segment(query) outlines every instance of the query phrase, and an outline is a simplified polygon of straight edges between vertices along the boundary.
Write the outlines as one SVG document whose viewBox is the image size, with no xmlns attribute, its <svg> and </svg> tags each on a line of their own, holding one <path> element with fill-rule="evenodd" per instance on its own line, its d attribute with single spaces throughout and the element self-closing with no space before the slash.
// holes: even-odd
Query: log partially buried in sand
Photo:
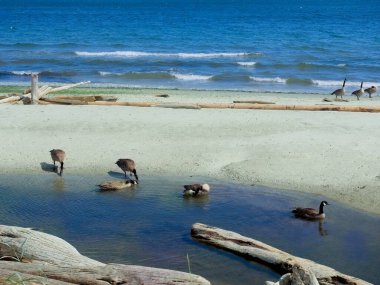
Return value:
<svg viewBox="0 0 380 285">
<path fill-rule="evenodd" d="M 287 273 L 292 271 L 293 267 L 300 266 L 305 269 L 312 272 L 315 276 L 320 284 L 333 284 L 368 285 L 372 284 L 363 280 L 341 273 L 330 267 L 319 264 L 307 259 L 297 257 L 254 239 L 243 236 L 231 231 L 229 231 L 199 223 L 192 225 L 191 236 L 201 242 L 215 246 L 231 252 L 247 259 L 257 261 L 266 265 L 272 268 L 281 274 Z"/>
<path fill-rule="evenodd" d="M 73 246 L 58 237 L 30 229 L 18 227 L 0 225 L 0 253 L 1 257 L 8 256 L 7 260 L 0 259 L 0 284 L 4 284 L 5 279 L 13 277 L 11 276 L 24 278 L 29 283 L 16 283 L 19 284 L 52 284 L 56 285 L 69 284 L 100 285 L 121 284 L 136 284 L 153 285 L 157 284 L 206 285 L 211 285 L 206 279 L 197 275 L 177 271 L 139 266 L 116 264 L 105 264 L 81 255 Z"/>
</svg>

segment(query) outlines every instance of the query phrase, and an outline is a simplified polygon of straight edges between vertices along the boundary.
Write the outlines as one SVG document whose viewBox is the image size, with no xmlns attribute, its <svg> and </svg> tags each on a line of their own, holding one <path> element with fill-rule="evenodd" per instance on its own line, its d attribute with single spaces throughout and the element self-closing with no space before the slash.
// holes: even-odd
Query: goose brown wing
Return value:
<svg viewBox="0 0 380 285">
<path fill-rule="evenodd" d="M 186 189 L 184 190 L 189 190 L 198 191 L 202 189 L 202 185 L 200 184 L 193 184 L 189 185 L 186 185 L 182 186 Z"/>
<path fill-rule="evenodd" d="M 296 208 L 296 209 L 292 211 L 297 215 L 302 215 L 313 216 L 318 214 L 319 213 L 316 209 L 312 208 Z"/>
</svg>

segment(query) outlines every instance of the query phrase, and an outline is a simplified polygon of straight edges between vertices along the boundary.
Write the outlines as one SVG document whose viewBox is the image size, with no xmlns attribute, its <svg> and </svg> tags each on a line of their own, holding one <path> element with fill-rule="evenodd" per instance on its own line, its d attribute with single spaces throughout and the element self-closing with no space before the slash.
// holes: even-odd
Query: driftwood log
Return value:
<svg viewBox="0 0 380 285">
<path fill-rule="evenodd" d="M 241 103 L 256 104 L 276 104 L 273 102 L 264 101 L 252 100 L 236 100 L 232 102 L 235 103 Z"/>
<path fill-rule="evenodd" d="M 147 285 L 160 284 L 169 284 L 173 285 L 177 284 L 210 285 L 208 281 L 202 277 L 192 274 L 177 271 L 139 266 L 116 264 L 105 264 L 81 255 L 74 247 L 65 241 L 57 237 L 27 228 L 0 225 L 0 284 L 73 284 L 94 285 L 127 284 L 143 284 Z M 29 281 L 26 283 L 22 283 L 22 281 Z M 8 280 L 14 280 L 12 283 Z"/>
<path fill-rule="evenodd" d="M 195 223 L 192 227 L 191 233 L 192 237 L 201 242 L 215 246 L 231 252 L 250 260 L 257 261 L 264 264 L 282 274 L 291 272 L 294 266 L 299 266 L 313 273 L 320 284 L 328 285 L 332 284 L 337 285 L 345 284 L 354 285 L 368 285 L 372 284 L 363 280 L 341 273 L 330 267 L 319 264 L 307 259 L 297 257 L 261 242 L 254 239 L 243 236 L 231 231 L 229 231 L 199 223 Z"/>
<path fill-rule="evenodd" d="M 57 95 L 53 97 L 56 99 L 77 100 L 90 102 L 101 101 L 114 102 L 118 100 L 118 98 L 114 96 L 108 96 L 97 95 L 81 96 L 77 96 L 61 95 Z"/>
<path fill-rule="evenodd" d="M 120 106 L 148 107 L 180 108 L 191 109 L 209 108 L 216 109 L 247 109 L 270 110 L 287 110 L 310 111 L 333 111 L 356 112 L 373 112 L 375 113 L 380 112 L 380 106 L 349 106 L 327 105 L 288 105 L 266 104 L 258 104 L 236 103 L 204 103 L 182 104 L 178 103 L 177 105 L 173 104 L 169 105 L 155 102 L 112 102 L 96 101 L 94 102 L 81 102 L 81 104 L 86 105 Z"/>
</svg>

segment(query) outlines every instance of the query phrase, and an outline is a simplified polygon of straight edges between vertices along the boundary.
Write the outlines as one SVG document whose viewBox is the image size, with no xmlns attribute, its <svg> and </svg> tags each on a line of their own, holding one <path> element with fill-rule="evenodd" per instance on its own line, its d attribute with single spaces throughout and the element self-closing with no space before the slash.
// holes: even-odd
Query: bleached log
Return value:
<svg viewBox="0 0 380 285">
<path fill-rule="evenodd" d="M 48 97 L 50 98 L 41 98 L 40 101 L 42 101 L 56 104 L 67 105 L 87 105 L 88 102 L 86 101 L 75 100 L 63 99 L 56 98 L 52 97 L 53 98 Z"/>
<path fill-rule="evenodd" d="M 163 104 L 156 104 L 155 107 L 166 108 L 183 109 L 201 109 L 198 104 L 192 104 L 174 103 L 165 103 Z"/>
<path fill-rule="evenodd" d="M 151 285 L 158 284 L 211 285 L 206 279 L 197 275 L 177 271 L 139 266 L 116 264 L 105 264 L 81 255 L 74 247 L 65 241 L 57 237 L 30 229 L 18 227 L 0 225 L 0 257 L 8 256 L 8 260 L 0 259 L 0 279 L 6 277 L 1 275 L 13 272 L 22 275 L 32 276 L 35 278 L 44 278 L 55 282 L 45 282 L 44 284 L 91 284 L 99 285 L 122 284 L 140 284 Z M 22 261 L 21 262 L 9 261 L 10 259 Z"/>
<path fill-rule="evenodd" d="M 158 103 L 154 102 L 107 102 L 101 101 L 103 102 L 97 101 L 95 102 L 88 102 L 88 105 L 94 105 L 113 106 L 126 106 L 145 107 L 152 107 L 156 105 Z"/>
<path fill-rule="evenodd" d="M 56 92 L 68 89 L 79 86 L 85 84 L 92 83 L 89 81 L 84 81 L 86 82 L 81 82 L 73 84 L 63 86 L 54 88 L 53 87 L 49 93 L 54 92 Z"/>
<path fill-rule="evenodd" d="M 106 95 L 106 96 L 99 95 L 81 96 L 71 95 L 73 96 L 67 95 L 57 95 L 53 98 L 60 99 L 77 100 L 91 102 L 99 101 L 103 101 L 114 102 L 118 100 L 118 98 L 114 96 L 110 96 Z"/>
<path fill-rule="evenodd" d="M 31 90 L 30 103 L 33 104 L 35 100 L 38 100 L 38 74 L 32 73 L 31 76 Z M 28 98 L 24 96 L 24 99 Z"/>
<path fill-rule="evenodd" d="M 199 103 L 198 105 L 202 108 L 217 108 L 221 109 L 225 108 L 236 109 L 248 109 L 271 110 L 287 110 L 310 111 L 335 111 L 356 112 L 380 112 L 380 107 L 376 106 L 350 106 L 328 105 L 288 105 L 266 104 L 245 104 L 225 103 L 215 104 Z"/>
<path fill-rule="evenodd" d="M 236 100 L 232 102 L 235 103 L 241 103 L 256 104 L 276 104 L 273 102 L 264 101 L 252 100 Z"/>
<path fill-rule="evenodd" d="M 11 96 L 0 100 L 0 104 L 5 103 L 9 103 L 21 100 L 24 96 L 20 95 L 13 95 L 15 96 Z"/>
<path fill-rule="evenodd" d="M 231 252 L 247 259 L 257 261 L 268 266 L 282 274 L 292 271 L 293 267 L 297 265 L 313 273 L 321 284 L 332 284 L 336 285 L 340 284 L 361 285 L 368 285 L 372 284 L 363 280 L 341 273 L 330 267 L 319 264 L 307 259 L 297 257 L 261 242 L 254 239 L 243 236 L 234 232 L 225 230 L 199 223 L 192 225 L 191 236 L 201 242 L 212 245 Z"/>
</svg>

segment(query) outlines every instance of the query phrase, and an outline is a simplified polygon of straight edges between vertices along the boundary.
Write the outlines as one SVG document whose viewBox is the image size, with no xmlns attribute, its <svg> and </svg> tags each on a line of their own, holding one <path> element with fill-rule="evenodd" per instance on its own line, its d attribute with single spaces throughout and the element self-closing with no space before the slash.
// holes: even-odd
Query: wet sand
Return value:
<svg viewBox="0 0 380 285">
<path fill-rule="evenodd" d="M 110 171 L 120 171 L 115 163 L 118 158 L 133 158 L 137 163 L 138 175 L 195 176 L 207 176 L 244 184 L 253 184 L 318 194 L 337 200 L 356 208 L 380 214 L 380 170 L 378 166 L 380 158 L 379 140 L 380 136 L 379 113 L 367 113 L 292 111 L 215 109 L 190 110 L 184 109 L 95 106 L 80 106 L 36 105 L 30 106 L 1 104 L 0 109 L 0 131 L 1 135 L 0 166 L 2 173 L 41 173 L 41 163 L 51 163 L 49 150 L 53 148 L 63 148 L 67 154 L 64 173 L 74 174 L 103 173 Z M 121 101 L 150 101 L 190 103 L 204 102 L 215 103 L 229 103 L 235 100 L 257 100 L 270 101 L 280 104 L 329 104 L 321 102 L 324 97 L 332 99 L 331 95 L 218 91 L 139 89 L 119 90 L 112 89 L 92 92 L 119 95 Z M 380 106 L 380 98 L 363 97 L 358 103 L 356 97 L 346 96 L 351 102 L 333 103 L 343 105 Z M 169 94 L 168 98 L 154 97 L 158 94 Z M 81 93 L 91 93 L 91 89 L 83 89 Z"/>
</svg>

